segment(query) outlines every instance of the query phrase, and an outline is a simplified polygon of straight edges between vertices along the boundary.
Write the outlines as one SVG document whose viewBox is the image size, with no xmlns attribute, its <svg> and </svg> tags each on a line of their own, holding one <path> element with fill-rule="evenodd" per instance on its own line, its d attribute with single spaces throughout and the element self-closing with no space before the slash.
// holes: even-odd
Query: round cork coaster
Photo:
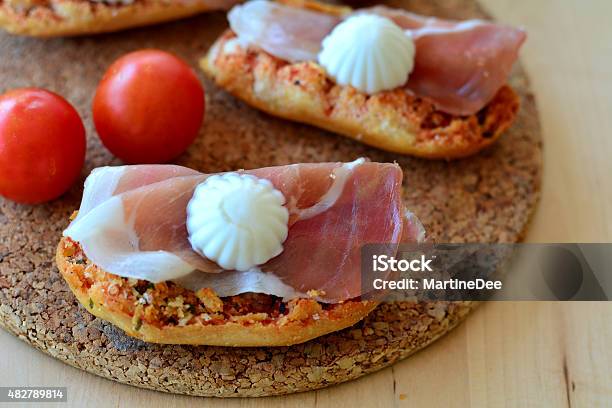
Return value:
<svg viewBox="0 0 612 408">
<path fill-rule="evenodd" d="M 79 184 L 62 198 L 46 205 L 24 206 L 0 199 L 0 325 L 23 340 L 68 364 L 119 382 L 162 391 L 205 396 L 263 396 L 311 390 L 346 381 L 383 368 L 431 343 L 457 325 L 475 305 L 468 303 L 385 303 L 358 325 L 297 346 L 274 348 L 235 348 L 147 344 L 131 338 L 113 326 L 92 316 L 78 303 L 54 266 L 54 250 L 71 213 L 79 206 L 81 189 Z M 404 196 L 407 206 L 421 218 L 431 236 L 440 242 L 513 242 L 519 240 L 538 198 L 541 174 L 541 140 L 536 108 L 525 73 L 518 67 L 510 81 L 523 100 L 517 123 L 494 147 L 472 158 L 453 162 L 427 161 L 386 153 L 311 127 L 280 120 L 251 109 L 219 89 L 201 75 L 207 91 L 207 117 L 198 140 L 177 162 L 206 173 L 300 162 L 350 161 L 362 156 L 381 162 L 397 161 L 404 171 Z M 23 86 L 45 87 L 65 96 L 81 113 L 88 131 L 87 161 L 83 178 L 96 166 L 119 164 L 100 143 L 92 126 L 90 106 L 95 87 L 107 66 L 120 55 L 139 48 L 158 48 L 173 51 L 197 67 L 197 60 L 227 25 L 222 12 L 160 26 L 88 38 L 41 40 L 12 37 L 0 33 L 0 91 Z M 487 17 L 473 0 L 434 2 L 427 0 L 404 0 L 390 5 L 447 18 Z"/>
</svg>

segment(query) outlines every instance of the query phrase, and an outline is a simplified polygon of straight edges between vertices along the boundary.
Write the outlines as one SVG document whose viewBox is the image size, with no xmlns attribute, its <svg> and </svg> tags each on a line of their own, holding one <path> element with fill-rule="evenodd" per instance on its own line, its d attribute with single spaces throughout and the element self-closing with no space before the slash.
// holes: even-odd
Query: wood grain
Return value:
<svg viewBox="0 0 612 408">
<path fill-rule="evenodd" d="M 67 366 L 29 347 L 4 331 L 0 331 L 0 343 L 3 353 L 0 362 L 0 385 L 67 385 L 70 406 L 189 406 L 197 404 L 216 407 L 359 406 L 377 407 L 446 406 L 571 406 L 582 407 L 609 406 L 612 402 L 612 352 L 609 347 L 612 336 L 612 305 L 602 303 L 505 303 L 489 303 L 478 309 L 468 321 L 448 336 L 417 355 L 390 368 L 353 382 L 319 391 L 285 397 L 243 400 L 201 400 L 140 390 L 108 381 Z M 531 35 L 521 57 L 530 75 L 540 108 L 545 144 L 545 168 L 542 200 L 527 237 L 528 241 L 612 241 L 612 186 L 610 182 L 612 146 L 612 77 L 609 73 L 612 66 L 612 27 L 609 23 L 612 2 L 604 0 L 480 0 L 500 20 L 525 26 Z"/>
</svg>

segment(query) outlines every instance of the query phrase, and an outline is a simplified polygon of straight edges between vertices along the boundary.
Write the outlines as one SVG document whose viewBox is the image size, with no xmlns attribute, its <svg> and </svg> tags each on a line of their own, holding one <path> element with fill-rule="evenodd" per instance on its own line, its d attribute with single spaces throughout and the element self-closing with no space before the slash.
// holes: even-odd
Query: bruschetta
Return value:
<svg viewBox="0 0 612 408">
<path fill-rule="evenodd" d="M 522 30 L 482 21 L 454 22 L 423 17 L 401 10 L 379 7 L 355 10 L 307 1 L 289 1 L 275 2 L 256 0 L 243 5 L 237 6 L 229 12 L 230 27 L 214 44 L 200 63 L 201 68 L 222 88 L 252 106 L 272 115 L 322 128 L 388 151 L 433 159 L 453 159 L 471 155 L 494 143 L 511 125 L 519 109 L 519 97 L 506 82 L 525 35 Z M 343 24 L 363 13 L 371 15 L 383 16 L 414 42 L 415 52 L 412 71 L 399 87 L 368 93 L 349 84 L 341 84 L 320 61 L 322 44 Z M 352 54 L 364 55 L 369 49 L 356 51 L 361 35 L 348 36 L 344 35 L 337 43 L 352 42 L 348 51 L 339 50 L 337 54 L 349 54 L 337 63 L 358 64 L 347 60 Z M 379 62 L 379 66 L 392 67 L 395 60 Z M 390 74 L 381 68 L 382 81 Z M 370 73 L 356 72 L 357 76 L 367 77 Z M 367 57 L 363 64 L 375 65 Z"/>
</svg>

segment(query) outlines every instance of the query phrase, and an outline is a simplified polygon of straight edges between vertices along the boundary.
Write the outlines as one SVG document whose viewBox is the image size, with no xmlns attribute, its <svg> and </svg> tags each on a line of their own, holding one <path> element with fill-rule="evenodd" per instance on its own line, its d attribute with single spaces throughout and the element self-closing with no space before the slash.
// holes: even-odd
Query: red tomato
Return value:
<svg viewBox="0 0 612 408">
<path fill-rule="evenodd" d="M 185 62 L 171 54 L 157 50 L 142 50 L 127 54 L 116 61 L 109 67 L 97 89 L 93 104 L 93 117 L 96 129 L 104 145 L 116 156 L 128 163 L 160 163 L 170 161 L 186 150 L 196 137 L 204 117 L 205 100 L 203 88 L 194 72 Z"/>
<path fill-rule="evenodd" d="M 30 88 L 14 90 L 0 96 L 0 194 L 12 200 L 23 203 L 39 203 L 53 199 L 66 192 L 80 174 L 85 158 L 86 143 L 84 126 L 76 110 L 62 97 L 46 90 Z"/>
</svg>

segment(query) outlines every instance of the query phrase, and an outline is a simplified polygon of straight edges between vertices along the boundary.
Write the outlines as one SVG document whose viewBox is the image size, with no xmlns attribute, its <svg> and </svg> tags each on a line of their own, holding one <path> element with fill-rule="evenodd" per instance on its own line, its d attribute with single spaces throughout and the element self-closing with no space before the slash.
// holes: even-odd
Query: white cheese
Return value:
<svg viewBox="0 0 612 408">
<path fill-rule="evenodd" d="M 368 94 L 373 94 L 381 91 L 393 89 L 404 85 L 413 69 L 416 49 L 412 37 L 390 20 L 384 17 L 372 14 L 357 14 L 347 19 L 338 25 L 334 29 L 322 42 L 322 48 L 318 56 L 319 64 L 325 68 L 327 75 L 340 85 L 353 87 Z"/>
<path fill-rule="evenodd" d="M 287 237 L 289 212 L 285 206 L 285 198 L 281 192 L 275 189 L 269 180 L 235 172 L 211 176 L 197 186 L 187 208 L 187 229 L 189 233 L 189 240 L 194 250 L 228 270 L 246 271 L 257 265 L 261 265 L 282 252 L 283 244 Z"/>
</svg>

